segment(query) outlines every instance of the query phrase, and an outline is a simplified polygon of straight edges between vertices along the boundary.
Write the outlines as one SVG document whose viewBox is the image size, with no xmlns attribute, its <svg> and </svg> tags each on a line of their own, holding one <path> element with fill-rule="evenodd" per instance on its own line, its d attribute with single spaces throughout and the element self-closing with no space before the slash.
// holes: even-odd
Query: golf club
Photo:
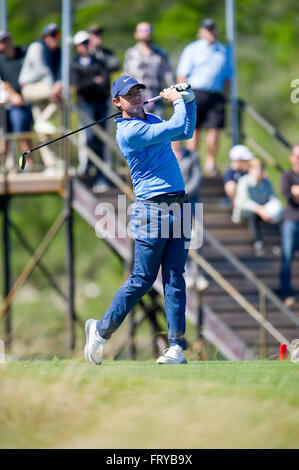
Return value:
<svg viewBox="0 0 299 470">
<path fill-rule="evenodd" d="M 78 132 L 82 131 L 94 125 L 99 124 L 114 117 L 121 116 L 120 111 L 114 114 L 101 119 L 94 122 L 85 126 L 70 132 L 40 145 L 36 147 L 26 151 L 21 154 L 19 158 L 19 166 L 22 171 L 25 169 L 26 163 L 26 159 L 27 155 L 35 151 L 40 149 L 45 146 L 49 145 L 74 134 Z M 186 86 L 183 88 L 179 86 L 182 84 L 177 84 L 173 86 L 179 91 L 184 91 L 192 87 L 188 84 L 183 84 Z M 147 100 L 143 103 L 144 105 L 153 102 L 163 99 L 159 95 L 155 97 Z"/>
</svg>

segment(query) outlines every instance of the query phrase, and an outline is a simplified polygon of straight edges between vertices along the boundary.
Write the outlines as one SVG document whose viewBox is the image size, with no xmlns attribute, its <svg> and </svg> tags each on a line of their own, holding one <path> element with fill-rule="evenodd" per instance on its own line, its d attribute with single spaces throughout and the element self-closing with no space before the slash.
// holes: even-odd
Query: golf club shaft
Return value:
<svg viewBox="0 0 299 470">
<path fill-rule="evenodd" d="M 163 98 L 159 95 L 157 96 L 147 100 L 143 103 L 144 105 L 150 103 L 161 100 Z M 191 87 L 190 83 L 186 89 L 190 89 Z M 178 85 L 174 85 L 175 88 Z"/>
<path fill-rule="evenodd" d="M 86 129 L 96 124 L 99 124 L 107 120 L 120 115 L 120 113 L 119 112 L 114 114 L 96 121 L 92 123 L 80 128 L 63 135 L 45 143 L 38 146 L 23 153 L 22 155 L 27 155 L 30 153 L 50 144 L 54 143 L 62 139 L 72 135 L 76 133 Z"/>
<path fill-rule="evenodd" d="M 26 156 L 29 154 L 46 146 L 59 141 L 74 134 L 84 130 L 94 125 L 99 124 L 114 117 L 122 115 L 119 112 L 101 119 L 80 128 L 65 134 L 52 140 L 46 142 L 21 154 L 20 158 L 19 156 L 19 162 L 21 159 L 22 165 L 21 163 L 21 167 L 22 171 L 25 167 L 26 161 Z M 145 101 L 143 104 L 146 104 L 157 101 L 162 99 L 163 98 L 159 95 L 157 96 L 152 98 Z M 189 87 L 187 88 L 190 88 L 190 84 Z"/>
</svg>

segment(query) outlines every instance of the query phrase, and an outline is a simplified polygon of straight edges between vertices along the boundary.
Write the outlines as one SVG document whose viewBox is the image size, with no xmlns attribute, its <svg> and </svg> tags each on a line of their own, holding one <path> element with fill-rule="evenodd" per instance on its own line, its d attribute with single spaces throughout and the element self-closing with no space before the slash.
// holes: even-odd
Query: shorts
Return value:
<svg viewBox="0 0 299 470">
<path fill-rule="evenodd" d="M 6 126 L 7 132 L 12 132 L 16 133 L 25 132 L 30 132 L 33 122 L 32 114 L 31 110 L 31 106 L 13 106 L 7 110 L 6 118 L 7 120 Z"/>
<path fill-rule="evenodd" d="M 225 127 L 225 98 L 222 94 L 218 93 L 214 93 L 207 91 L 193 90 L 196 98 L 197 110 L 197 117 L 196 128 L 217 129 L 221 129 Z"/>
</svg>

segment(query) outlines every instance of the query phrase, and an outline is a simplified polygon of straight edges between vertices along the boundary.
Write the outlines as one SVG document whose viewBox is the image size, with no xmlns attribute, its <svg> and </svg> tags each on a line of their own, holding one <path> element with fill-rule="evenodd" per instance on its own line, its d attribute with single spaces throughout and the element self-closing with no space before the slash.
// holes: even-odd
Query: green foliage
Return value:
<svg viewBox="0 0 299 470">
<path fill-rule="evenodd" d="M 237 54 L 239 95 L 247 100 L 286 134 L 293 141 L 297 133 L 297 128 L 294 122 L 298 113 L 296 106 L 290 102 L 290 82 L 298 76 L 296 58 L 298 51 L 299 12 L 297 2 L 293 0 L 262 2 L 258 0 L 239 0 L 235 2 L 236 10 Z M 213 17 L 218 25 L 221 41 L 225 42 L 225 1 L 213 0 L 141 0 L 116 0 L 112 2 L 107 0 L 93 1 L 73 0 L 73 30 L 86 29 L 92 22 L 105 26 L 104 43 L 115 50 L 121 61 L 126 49 L 134 44 L 133 33 L 136 24 L 140 21 L 150 21 L 154 27 L 154 41 L 168 51 L 174 68 L 184 47 L 191 41 L 195 40 L 199 23 L 204 17 Z M 61 22 L 61 1 L 42 2 L 35 0 L 25 3 L 21 0 L 8 0 L 8 11 L 9 27 L 17 43 L 28 43 L 38 37 L 44 24 L 50 21 Z"/>
</svg>

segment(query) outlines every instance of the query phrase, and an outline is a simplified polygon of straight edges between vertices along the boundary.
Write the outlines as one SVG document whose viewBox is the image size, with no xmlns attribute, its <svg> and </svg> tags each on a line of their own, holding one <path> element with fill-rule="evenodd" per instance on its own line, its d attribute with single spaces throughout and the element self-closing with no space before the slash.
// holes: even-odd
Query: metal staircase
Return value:
<svg viewBox="0 0 299 470">
<path fill-rule="evenodd" d="M 221 178 L 204 178 L 201 191 L 204 210 L 203 246 L 199 251 L 190 250 L 189 255 L 206 273 L 210 281 L 208 289 L 202 293 L 192 289 L 187 289 L 187 318 L 198 331 L 198 337 L 203 337 L 229 360 L 241 360 L 262 357 L 277 357 L 280 342 L 290 343 L 292 339 L 299 337 L 299 308 L 298 301 L 290 311 L 276 296 L 273 291 L 277 284 L 280 261 L 278 249 L 280 242 L 278 227 L 265 225 L 264 230 L 267 251 L 263 257 L 254 258 L 249 232 L 244 224 L 234 225 L 231 221 L 231 210 L 221 203 L 224 195 Z M 116 214 L 118 236 L 103 238 L 128 267 L 132 261 L 132 241 L 126 235 L 126 211 L 118 214 L 118 195 L 126 195 L 128 204 L 135 199 L 127 180 L 123 160 L 113 138 L 99 126 L 94 126 L 93 130 L 114 155 L 116 164 L 113 169 L 102 160 L 89 148 L 85 148 L 89 158 L 106 176 L 113 184 L 115 188 L 100 195 L 94 194 L 86 182 L 78 176 L 69 175 L 72 189 L 66 192 L 64 173 L 51 177 L 38 173 L 5 175 L 0 182 L 0 193 L 9 198 L 11 194 L 21 194 L 45 192 L 55 192 L 68 199 L 73 209 L 77 211 L 95 230 L 99 220 L 97 209 L 99 203 L 110 202 Z M 161 297 L 163 293 L 160 272 L 153 288 L 152 301 L 150 305 L 144 305 L 143 319 L 148 315 L 154 331 L 157 332 L 157 325 L 153 313 L 156 308 L 163 309 Z M 253 146 L 257 153 L 280 171 L 280 165 L 274 165 L 272 156 L 255 141 L 244 134 L 244 140 Z M 289 144 L 249 106 L 249 112 L 258 119 L 263 126 L 287 148 Z M 0 318 L 7 310 L 15 292 L 14 287 L 8 294 L 0 309 Z M 296 283 L 299 279 L 299 258 L 297 254 L 293 268 Z M 53 231 L 54 235 L 67 216 L 64 212 L 54 225 Z M 34 256 L 28 270 L 28 274 L 40 260 L 41 254 Z M 69 136 L 70 143 L 78 148 L 78 141 L 75 136 Z M 27 272 L 20 277 L 20 286 L 28 276 Z M 45 246 L 49 245 L 47 235 Z M 70 319 L 75 315 L 70 311 Z"/>
<path fill-rule="evenodd" d="M 221 178 L 204 178 L 202 186 L 202 201 L 204 205 L 204 245 L 198 254 L 190 252 L 190 256 L 206 271 L 210 278 L 210 287 L 200 295 L 192 289 L 187 290 L 187 317 L 194 325 L 198 323 L 199 310 L 198 301 L 200 296 L 200 307 L 203 313 L 203 322 L 202 334 L 211 343 L 229 360 L 250 359 L 260 357 L 277 357 L 280 342 L 290 343 L 292 339 L 299 336 L 299 305 L 297 304 L 290 311 L 272 291 L 277 285 L 280 262 L 279 252 L 280 238 L 278 226 L 264 225 L 266 248 L 265 256 L 257 258 L 253 255 L 252 246 L 249 232 L 245 224 L 236 225 L 231 222 L 231 209 L 221 204 L 224 194 Z M 114 204 L 115 209 L 118 194 L 125 193 L 133 198 L 127 186 L 125 190 L 117 183 L 118 189 L 98 198 L 77 179 L 74 183 L 74 199 L 73 206 L 93 227 L 97 222 L 94 210 L 100 201 L 107 201 Z M 286 147 L 290 146 L 284 138 L 252 108 L 242 102 L 242 107 Z M 111 239 L 106 240 L 122 258 L 129 261 L 129 241 L 121 237 L 119 240 Z M 244 139 L 251 143 L 257 153 L 280 171 L 281 167 L 257 142 L 244 135 Z M 95 127 L 94 131 L 109 146 L 113 152 L 117 152 L 114 143 L 110 142 L 103 130 Z M 161 279 L 159 275 L 153 287 L 158 293 L 163 294 Z M 90 157 L 96 165 L 100 159 L 87 149 Z M 294 266 L 294 273 L 298 272 L 299 259 L 297 255 Z M 106 171 L 105 166 L 101 163 L 100 167 L 108 177 L 111 170 Z M 122 224 L 128 223 L 123 219 Z"/>
</svg>

